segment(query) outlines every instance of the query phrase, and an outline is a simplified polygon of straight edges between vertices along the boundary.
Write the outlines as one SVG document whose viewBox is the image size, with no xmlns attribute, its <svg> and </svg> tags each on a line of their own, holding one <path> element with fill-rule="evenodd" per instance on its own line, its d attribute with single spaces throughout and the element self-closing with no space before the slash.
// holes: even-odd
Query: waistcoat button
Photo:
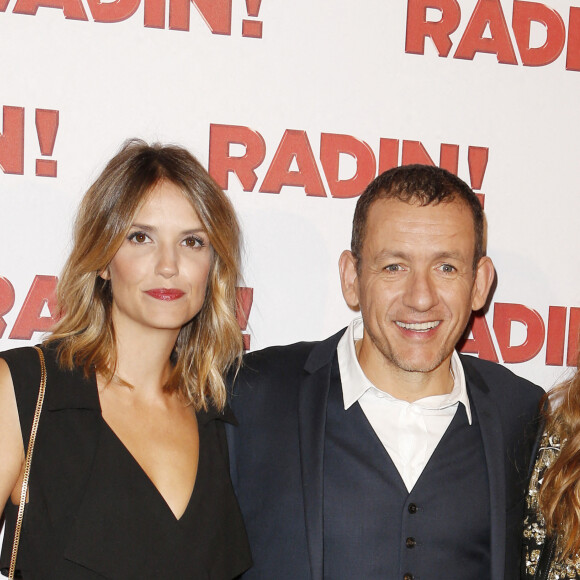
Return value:
<svg viewBox="0 0 580 580">
<path fill-rule="evenodd" d="M 414 514 L 416 513 L 418 509 L 416 504 L 412 503 L 408 505 L 408 511 L 410 514 Z"/>
<path fill-rule="evenodd" d="M 412 574 L 408 573 L 407 573 L 403 575 L 403 580 L 414 580 L 414 576 Z"/>
<path fill-rule="evenodd" d="M 416 544 L 416 542 L 415 538 L 411 537 L 408 537 L 406 540 L 406 547 L 409 548 L 414 548 Z"/>
</svg>

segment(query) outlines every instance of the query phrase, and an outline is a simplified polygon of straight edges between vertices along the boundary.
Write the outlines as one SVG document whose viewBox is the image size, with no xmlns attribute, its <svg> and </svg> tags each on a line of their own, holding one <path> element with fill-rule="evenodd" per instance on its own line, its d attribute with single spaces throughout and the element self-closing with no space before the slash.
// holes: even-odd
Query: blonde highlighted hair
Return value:
<svg viewBox="0 0 580 580">
<path fill-rule="evenodd" d="M 220 410 L 225 406 L 226 392 L 223 376 L 233 366 L 239 366 L 243 347 L 241 331 L 236 319 L 236 290 L 240 269 L 240 231 L 234 210 L 228 198 L 203 167 L 187 150 L 177 146 L 149 145 L 139 140 L 129 140 L 108 164 L 82 199 L 74 225 L 73 249 L 64 267 L 57 289 L 60 318 L 46 342 L 57 344 L 59 364 L 65 368 L 82 367 L 86 375 L 96 369 L 107 381 L 113 378 L 117 363 L 115 335 L 111 314 L 112 302 L 110 283 L 99 275 L 109 264 L 124 240 L 135 216 L 157 184 L 166 181 L 178 186 L 186 199 L 192 204 L 208 235 L 212 250 L 212 262 L 205 299 L 200 312 L 180 330 L 172 356 L 173 370 L 164 388 L 170 392 L 181 392 L 197 411 L 211 404 Z"/>
<path fill-rule="evenodd" d="M 563 443 L 559 454 L 552 464 L 545 471 L 539 494 L 539 506 L 546 523 L 547 533 L 558 535 L 558 559 L 562 561 L 568 557 L 580 554 L 580 371 L 577 370 L 572 378 L 545 395 L 546 410 L 546 432 L 557 435 Z"/>
</svg>

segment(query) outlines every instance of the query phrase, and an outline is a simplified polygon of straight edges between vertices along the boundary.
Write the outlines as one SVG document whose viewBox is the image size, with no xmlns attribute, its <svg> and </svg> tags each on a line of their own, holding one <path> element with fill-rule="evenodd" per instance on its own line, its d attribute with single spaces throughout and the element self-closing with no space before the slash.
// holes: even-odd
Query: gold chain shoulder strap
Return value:
<svg viewBox="0 0 580 580">
<path fill-rule="evenodd" d="M 40 360 L 41 374 L 39 392 L 33 420 L 25 462 L 25 466 L 16 525 L 9 570 L 9 579 L 14 579 L 17 555 L 27 494 L 29 477 L 33 452 L 40 416 L 43 404 L 47 378 L 45 361 L 43 353 L 40 348 L 35 346 Z"/>
</svg>

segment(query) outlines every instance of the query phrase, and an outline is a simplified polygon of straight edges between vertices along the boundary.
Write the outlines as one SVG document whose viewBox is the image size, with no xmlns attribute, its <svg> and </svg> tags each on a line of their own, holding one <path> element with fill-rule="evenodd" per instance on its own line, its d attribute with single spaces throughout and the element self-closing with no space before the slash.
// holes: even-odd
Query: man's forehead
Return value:
<svg viewBox="0 0 580 580">
<path fill-rule="evenodd" d="M 378 251 L 386 250 L 384 244 L 401 242 L 409 246 L 427 241 L 441 250 L 440 243 L 445 250 L 453 251 L 450 246 L 458 244 L 463 247 L 464 242 L 475 243 L 475 231 L 474 220 L 469 206 L 461 200 L 423 205 L 417 201 L 411 202 L 402 201 L 395 198 L 384 198 L 377 201 L 370 206 L 363 243 L 363 250 Z"/>
</svg>

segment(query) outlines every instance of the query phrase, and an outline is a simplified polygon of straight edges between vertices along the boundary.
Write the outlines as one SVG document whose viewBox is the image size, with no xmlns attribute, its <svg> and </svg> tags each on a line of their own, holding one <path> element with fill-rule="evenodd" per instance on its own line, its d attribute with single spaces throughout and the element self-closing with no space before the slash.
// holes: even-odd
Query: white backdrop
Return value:
<svg viewBox="0 0 580 580">
<path fill-rule="evenodd" d="M 0 128 L 0 350 L 37 342 L 50 325 L 52 288 L 69 249 L 70 225 L 80 196 L 128 136 L 182 144 L 196 154 L 226 189 L 238 210 L 245 237 L 244 286 L 254 289 L 247 330 L 252 348 L 326 337 L 348 323 L 353 315 L 342 302 L 336 261 L 350 241 L 350 224 L 356 196 L 376 172 L 395 164 L 422 161 L 450 167 L 482 194 L 489 223 L 488 251 L 497 266 L 498 285 L 485 319 L 479 321 L 467 349 L 503 363 L 548 389 L 569 371 L 580 323 L 580 278 L 578 242 L 580 123 L 580 1 L 552 0 L 547 4 L 506 0 L 365 0 L 295 0 L 291 2 L 264 0 L 120 0 L 100 3 L 86 0 L 0 0 Z"/>
</svg>

